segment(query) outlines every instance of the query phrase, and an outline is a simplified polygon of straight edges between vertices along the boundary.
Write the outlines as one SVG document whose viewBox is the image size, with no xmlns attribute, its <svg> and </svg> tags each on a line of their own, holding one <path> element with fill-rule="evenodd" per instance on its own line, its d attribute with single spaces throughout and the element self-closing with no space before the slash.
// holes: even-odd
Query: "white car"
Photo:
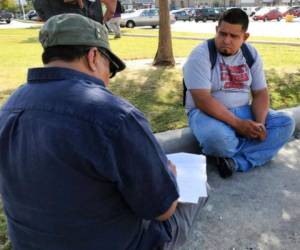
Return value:
<svg viewBox="0 0 300 250">
<path fill-rule="evenodd" d="M 255 14 L 255 7 L 241 7 L 242 10 L 245 11 L 248 16 L 251 16 Z"/>
<path fill-rule="evenodd" d="M 122 14 L 121 19 L 121 27 L 124 27 L 133 28 L 136 26 L 151 26 L 152 28 L 156 28 L 159 24 L 159 9 L 155 8 L 150 8 L 146 9 L 139 9 L 132 13 L 128 13 Z M 170 22 L 171 24 L 175 22 L 176 21 L 174 15 L 170 15 Z"/>
</svg>

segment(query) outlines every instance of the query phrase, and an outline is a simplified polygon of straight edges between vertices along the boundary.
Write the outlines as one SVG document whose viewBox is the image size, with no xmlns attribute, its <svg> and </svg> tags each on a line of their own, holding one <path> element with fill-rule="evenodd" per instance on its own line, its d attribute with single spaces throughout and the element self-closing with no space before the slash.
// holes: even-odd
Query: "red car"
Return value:
<svg viewBox="0 0 300 250">
<path fill-rule="evenodd" d="M 295 17 L 300 17 L 300 6 L 296 6 L 289 8 L 285 13 L 284 11 L 283 16 L 289 15 L 293 15 Z"/>
<path fill-rule="evenodd" d="M 269 10 L 270 9 L 264 9 L 264 8 L 255 13 L 254 17 L 253 15 L 253 20 L 257 21 L 258 20 L 268 21 L 275 20 L 279 21 L 283 18 L 283 14 L 277 9 L 273 9 Z"/>
</svg>

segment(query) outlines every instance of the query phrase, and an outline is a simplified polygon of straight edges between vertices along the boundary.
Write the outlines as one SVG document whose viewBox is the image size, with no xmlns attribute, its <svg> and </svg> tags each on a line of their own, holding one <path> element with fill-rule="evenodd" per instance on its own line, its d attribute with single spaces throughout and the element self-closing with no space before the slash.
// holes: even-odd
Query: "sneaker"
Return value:
<svg viewBox="0 0 300 250">
<path fill-rule="evenodd" d="M 219 175 L 223 178 L 227 178 L 231 176 L 235 171 L 236 170 L 235 163 L 232 158 L 223 158 L 219 157 L 218 159 L 217 157 L 217 166 L 219 173 Z"/>
<path fill-rule="evenodd" d="M 116 39 L 121 38 L 121 35 L 117 34 L 119 35 L 115 35 L 114 38 Z"/>
</svg>

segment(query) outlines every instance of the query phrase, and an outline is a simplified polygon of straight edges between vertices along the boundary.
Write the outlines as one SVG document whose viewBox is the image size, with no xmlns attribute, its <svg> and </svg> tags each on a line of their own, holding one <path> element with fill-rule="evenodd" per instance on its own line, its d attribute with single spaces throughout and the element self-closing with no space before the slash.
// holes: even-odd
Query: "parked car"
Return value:
<svg viewBox="0 0 300 250">
<path fill-rule="evenodd" d="M 295 7 L 290 7 L 287 11 L 283 13 L 283 16 L 289 15 L 293 15 L 295 17 L 300 17 L 300 6 L 293 6 Z"/>
<path fill-rule="evenodd" d="M 228 9 L 225 7 L 214 7 L 214 9 L 218 11 L 220 15 Z"/>
<path fill-rule="evenodd" d="M 189 14 L 187 10 L 183 9 L 179 9 L 181 10 L 174 10 L 169 13 L 173 14 L 177 22 L 179 20 L 187 21 L 191 21 L 192 19 L 192 15 Z"/>
<path fill-rule="evenodd" d="M 291 7 L 287 6 L 276 6 L 276 8 L 277 8 L 280 13 L 281 11 L 282 16 L 283 14 L 284 13 Z"/>
<path fill-rule="evenodd" d="M 127 9 L 126 8 L 125 13 L 132 13 L 136 10 L 129 8 L 131 9 Z"/>
<path fill-rule="evenodd" d="M 242 10 L 249 16 L 253 16 L 255 13 L 255 7 L 241 7 Z"/>
<path fill-rule="evenodd" d="M 268 21 L 275 20 L 280 21 L 283 17 L 282 13 L 276 8 L 271 10 L 266 8 L 264 8 L 255 13 L 254 17 L 253 15 L 253 20 L 257 21 L 258 20 Z"/>
<path fill-rule="evenodd" d="M 40 20 L 40 18 L 37 12 L 35 11 L 37 10 L 30 10 L 25 16 L 26 19 L 31 20 L 36 20 L 34 21 Z"/>
<path fill-rule="evenodd" d="M 8 24 L 10 23 L 12 18 L 13 18 L 13 14 L 4 10 L 0 10 L 0 22 L 6 22 Z"/>
<path fill-rule="evenodd" d="M 200 21 L 207 22 L 205 21 L 210 20 L 214 21 L 218 20 L 220 16 L 220 12 L 217 10 L 213 8 L 200 8 L 202 9 L 197 9 L 195 10 L 195 14 L 194 18 L 196 22 Z"/>
<path fill-rule="evenodd" d="M 155 8 L 150 8 L 148 9 L 143 9 L 137 10 L 133 13 L 126 14 L 122 14 L 121 19 L 121 27 L 124 27 L 133 28 L 136 26 L 151 26 L 152 28 L 156 28 L 159 24 L 159 10 Z M 170 22 L 171 24 L 175 22 L 176 21 L 174 15 L 170 14 Z"/>
<path fill-rule="evenodd" d="M 252 17 L 259 11 L 263 8 L 265 7 L 259 6 L 256 7 L 253 7 L 253 11 L 251 15 L 250 16 Z"/>
</svg>

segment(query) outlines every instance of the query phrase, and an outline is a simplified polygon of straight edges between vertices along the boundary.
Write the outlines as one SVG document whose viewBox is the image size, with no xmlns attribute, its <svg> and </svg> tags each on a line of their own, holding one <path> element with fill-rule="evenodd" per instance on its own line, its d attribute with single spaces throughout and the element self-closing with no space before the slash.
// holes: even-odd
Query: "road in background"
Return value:
<svg viewBox="0 0 300 250">
<path fill-rule="evenodd" d="M 250 21 L 249 28 L 248 30 L 251 36 L 262 36 L 279 37 L 283 37 L 300 38 L 300 18 L 296 18 L 293 22 L 286 22 L 284 19 L 279 22 L 275 21 L 269 21 L 265 22 L 261 21 Z M 208 21 L 204 23 L 205 22 L 186 21 L 178 21 L 171 25 L 171 30 L 174 31 L 181 32 L 204 33 L 214 33 L 217 22 Z M 40 22 L 21 22 L 16 20 L 12 20 L 11 24 L 0 23 L 0 29 L 19 28 L 27 28 L 40 26 L 43 24 Z M 149 27 L 136 27 L 133 29 L 145 28 L 149 29 Z"/>
<path fill-rule="evenodd" d="M 293 22 L 286 22 L 285 20 L 277 21 L 269 21 L 265 22 L 261 21 L 254 21 L 250 20 L 248 31 L 251 36 L 262 36 L 279 37 L 283 37 L 300 38 L 300 18 L 296 18 Z M 208 21 L 204 23 L 200 22 L 196 23 L 195 21 L 188 22 L 190 21 L 183 22 L 185 21 L 178 21 L 171 26 L 172 31 L 182 32 L 205 33 L 215 33 L 215 29 L 217 22 Z"/>
</svg>

